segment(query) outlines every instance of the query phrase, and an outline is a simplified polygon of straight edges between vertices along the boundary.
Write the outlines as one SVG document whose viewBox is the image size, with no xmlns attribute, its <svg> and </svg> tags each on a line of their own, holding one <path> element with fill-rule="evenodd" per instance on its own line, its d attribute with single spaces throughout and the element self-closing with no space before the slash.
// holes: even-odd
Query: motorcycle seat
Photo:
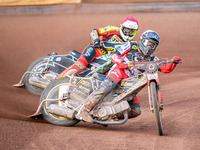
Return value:
<svg viewBox="0 0 200 150">
<path fill-rule="evenodd" d="M 68 53 L 70 54 L 77 58 L 79 58 L 81 55 L 81 53 L 75 50 L 72 50 Z"/>
</svg>

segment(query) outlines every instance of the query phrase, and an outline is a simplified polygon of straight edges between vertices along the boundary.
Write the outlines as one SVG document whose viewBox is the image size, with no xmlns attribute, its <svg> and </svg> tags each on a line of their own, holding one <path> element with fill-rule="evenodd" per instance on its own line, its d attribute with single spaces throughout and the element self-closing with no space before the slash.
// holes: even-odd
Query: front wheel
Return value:
<svg viewBox="0 0 200 150">
<path fill-rule="evenodd" d="M 155 81 L 151 81 L 150 84 L 150 93 L 153 104 L 154 111 L 156 122 L 157 131 L 159 135 L 163 135 L 163 131 L 162 122 L 160 114 L 159 104 L 158 97 L 158 87 L 155 85 L 157 85 Z"/>
<path fill-rule="evenodd" d="M 66 105 L 62 102 L 55 99 L 57 99 L 64 93 L 66 93 L 66 89 L 68 88 L 69 84 L 69 80 L 71 80 L 67 77 L 63 77 L 65 78 L 58 79 L 48 85 L 43 92 L 40 99 L 40 103 L 44 100 L 48 100 L 44 102 L 42 106 L 41 112 L 43 116 L 44 119 L 49 122 L 53 124 L 65 126 L 72 126 L 78 123 L 80 121 L 76 119 L 70 119 L 53 114 L 48 112 L 48 110 L 47 110 L 50 105 L 53 104 L 63 107 Z M 49 99 L 54 100 L 54 99 L 57 101 L 48 101 Z"/>
</svg>

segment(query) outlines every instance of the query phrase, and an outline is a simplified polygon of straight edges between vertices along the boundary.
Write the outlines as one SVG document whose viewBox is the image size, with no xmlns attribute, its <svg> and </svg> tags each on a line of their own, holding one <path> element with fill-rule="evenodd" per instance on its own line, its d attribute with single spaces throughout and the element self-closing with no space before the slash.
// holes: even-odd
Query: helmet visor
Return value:
<svg viewBox="0 0 200 150">
<path fill-rule="evenodd" d="M 137 31 L 136 29 L 132 29 L 124 27 L 123 28 L 123 32 L 125 36 L 127 36 L 131 37 L 135 35 Z"/>
<path fill-rule="evenodd" d="M 156 48 L 158 44 L 158 42 L 148 39 L 144 39 L 143 44 L 145 47 L 149 47 L 151 49 L 156 49 Z"/>
</svg>

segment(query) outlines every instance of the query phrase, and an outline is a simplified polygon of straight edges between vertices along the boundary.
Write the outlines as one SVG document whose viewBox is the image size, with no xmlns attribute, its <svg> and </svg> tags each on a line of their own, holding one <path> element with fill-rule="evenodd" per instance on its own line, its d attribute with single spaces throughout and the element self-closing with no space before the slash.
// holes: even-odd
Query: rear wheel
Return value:
<svg viewBox="0 0 200 150">
<path fill-rule="evenodd" d="M 26 89 L 31 93 L 37 95 L 41 95 L 42 91 L 43 93 L 44 88 L 38 87 L 40 86 L 32 85 L 30 84 L 29 79 L 32 77 L 39 79 L 37 80 L 42 80 L 48 85 L 51 81 L 44 78 L 45 74 L 42 73 L 47 67 L 48 60 L 50 56 L 44 56 L 42 57 L 41 57 L 36 60 L 28 67 L 27 72 L 32 72 L 26 74 L 24 80 Z M 48 73 L 52 75 L 50 76 L 56 77 L 60 72 L 61 74 L 60 70 L 53 70 L 50 68 L 47 69 Z M 67 68 L 73 64 L 74 63 L 73 61 L 69 59 L 65 59 L 65 67 Z M 56 69 L 56 66 L 55 67 Z"/>
<path fill-rule="evenodd" d="M 154 82 L 153 80 L 150 84 L 150 91 L 151 97 L 153 104 L 154 111 L 156 122 L 157 131 L 159 135 L 163 135 L 163 131 L 162 122 L 160 114 L 159 104 L 158 97 L 158 90 L 156 84 L 155 80 Z"/>
<path fill-rule="evenodd" d="M 59 101 L 45 101 L 42 106 L 41 112 L 45 120 L 53 124 L 65 126 L 72 126 L 78 123 L 80 121 L 76 119 L 74 119 L 74 120 L 63 117 L 53 114 L 49 113 L 47 110 L 49 106 L 49 105 L 54 104 L 60 106 L 64 106 L 64 103 Z M 65 93 L 67 88 L 68 88 L 69 81 L 70 79 L 66 77 L 60 79 L 58 79 L 53 82 L 46 87 L 42 94 L 40 100 L 40 104 L 43 100 L 50 99 L 57 99 L 63 94 L 61 93 Z"/>
<path fill-rule="evenodd" d="M 43 68 L 44 69 L 45 68 L 48 61 L 49 56 L 44 56 L 42 57 L 41 57 L 36 60 L 28 67 L 27 72 L 41 72 Z M 30 77 L 34 77 L 41 78 L 41 74 L 35 74 L 27 73 L 25 76 L 24 80 L 26 89 L 31 93 L 35 95 L 41 95 L 41 94 L 43 90 L 43 89 L 36 86 L 34 86 L 30 84 L 29 83 L 29 79 Z"/>
</svg>

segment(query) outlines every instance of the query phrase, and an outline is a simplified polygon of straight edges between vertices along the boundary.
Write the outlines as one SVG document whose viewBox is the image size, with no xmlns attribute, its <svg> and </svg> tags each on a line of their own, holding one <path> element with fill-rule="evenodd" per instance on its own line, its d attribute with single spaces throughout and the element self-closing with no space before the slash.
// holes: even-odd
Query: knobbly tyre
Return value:
<svg viewBox="0 0 200 150">
<path fill-rule="evenodd" d="M 180 63 L 167 59 L 156 60 L 158 61 L 146 62 L 132 62 L 131 65 L 136 69 L 142 69 L 146 71 L 136 76 L 124 79 L 106 96 L 90 111 L 90 114 L 93 118 L 93 122 L 99 124 L 106 126 L 109 125 L 116 125 L 125 123 L 128 119 L 128 114 L 130 110 L 130 106 L 128 102 L 132 100 L 147 84 L 148 86 L 148 93 L 150 109 L 155 115 L 157 131 L 159 135 L 163 135 L 163 130 L 161 117 L 160 113 L 163 109 L 161 92 L 160 91 L 160 85 L 158 75 L 158 68 L 162 65 L 168 63 Z M 83 119 L 77 116 L 80 110 L 83 105 L 83 103 L 90 93 L 94 91 L 101 83 L 104 80 L 105 76 L 99 73 L 95 73 L 90 77 L 84 77 L 70 76 L 63 78 L 57 80 L 48 85 L 42 94 L 40 98 L 40 103 L 36 112 L 29 117 L 34 117 L 41 114 L 45 120 L 53 124 L 67 126 L 73 126 Z M 98 72 L 98 67 L 96 71 Z"/>
<path fill-rule="evenodd" d="M 29 66 L 27 70 L 23 75 L 20 80 L 19 83 L 12 85 L 16 87 L 21 87 L 25 85 L 26 89 L 31 93 L 37 95 L 41 95 L 42 91 L 46 88 L 48 84 L 55 80 L 56 77 L 64 70 L 73 64 L 79 58 L 81 54 L 75 50 L 71 50 L 68 55 L 59 55 L 54 52 L 53 53 L 46 56 L 41 57 L 36 60 Z M 98 67 L 104 64 L 108 61 L 110 60 L 110 54 L 106 54 L 108 55 L 103 55 L 98 57 L 94 59 L 94 61 L 89 64 L 83 71 L 76 75 L 82 77 L 83 77 L 90 74 L 94 70 Z M 117 45 L 118 46 L 124 43 L 101 42 L 102 49 L 105 46 L 113 47 L 114 49 Z"/>
</svg>

